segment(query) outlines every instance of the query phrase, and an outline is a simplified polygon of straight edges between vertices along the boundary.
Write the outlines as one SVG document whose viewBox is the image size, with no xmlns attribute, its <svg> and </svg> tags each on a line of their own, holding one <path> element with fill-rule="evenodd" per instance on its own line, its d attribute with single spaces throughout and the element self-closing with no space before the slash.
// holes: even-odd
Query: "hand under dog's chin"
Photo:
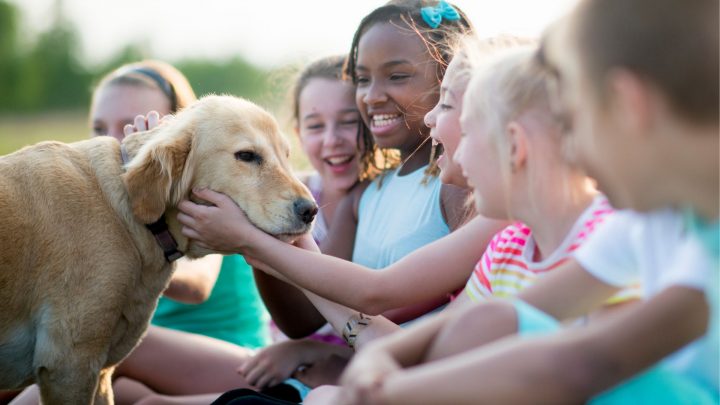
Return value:
<svg viewBox="0 0 720 405">
<path fill-rule="evenodd" d="M 282 234 L 272 235 L 274 236 L 278 239 L 282 241 L 287 243 L 292 244 L 303 235 L 305 234 L 303 233 L 298 233 L 294 234 L 284 233 L 286 234 Z"/>
</svg>

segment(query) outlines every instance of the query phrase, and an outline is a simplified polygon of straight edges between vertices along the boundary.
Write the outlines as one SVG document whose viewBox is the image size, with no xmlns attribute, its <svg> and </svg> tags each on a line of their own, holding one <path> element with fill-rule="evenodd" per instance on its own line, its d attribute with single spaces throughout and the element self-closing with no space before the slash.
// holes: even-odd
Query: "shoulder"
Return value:
<svg viewBox="0 0 720 405">
<path fill-rule="evenodd" d="M 467 221 L 473 214 L 474 210 L 470 199 L 471 195 L 471 191 L 455 186 L 446 184 L 442 184 L 440 191 L 440 204 L 443 216 L 450 229 L 454 230 Z"/>
<path fill-rule="evenodd" d="M 355 184 L 342 199 L 339 204 L 334 220 L 338 219 L 338 214 L 346 220 L 350 218 L 352 213 L 353 218 L 357 223 L 359 203 L 363 193 L 371 183 L 370 181 L 363 181 Z"/>
<path fill-rule="evenodd" d="M 348 193 L 347 198 L 352 205 L 352 209 L 356 219 L 358 217 L 358 213 L 360 200 L 362 196 L 365 191 L 372 183 L 371 181 L 363 181 L 359 182 L 352 187 Z"/>
<path fill-rule="evenodd" d="M 492 242 L 495 248 L 511 245 L 515 245 L 520 247 L 524 246 L 528 239 L 530 238 L 531 230 L 527 225 L 521 222 L 515 222 L 504 228 L 493 237 Z"/>
</svg>

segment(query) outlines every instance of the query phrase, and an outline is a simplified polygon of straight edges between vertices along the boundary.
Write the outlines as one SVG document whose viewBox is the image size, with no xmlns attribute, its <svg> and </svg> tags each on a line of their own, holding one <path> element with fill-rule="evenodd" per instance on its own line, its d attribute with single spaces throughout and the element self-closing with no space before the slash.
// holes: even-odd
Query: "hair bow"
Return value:
<svg viewBox="0 0 720 405">
<path fill-rule="evenodd" d="M 423 19 L 430 27 L 434 29 L 438 27 L 444 19 L 452 21 L 460 19 L 460 15 L 454 7 L 443 0 L 440 0 L 435 7 L 425 7 L 421 8 L 421 15 Z"/>
</svg>

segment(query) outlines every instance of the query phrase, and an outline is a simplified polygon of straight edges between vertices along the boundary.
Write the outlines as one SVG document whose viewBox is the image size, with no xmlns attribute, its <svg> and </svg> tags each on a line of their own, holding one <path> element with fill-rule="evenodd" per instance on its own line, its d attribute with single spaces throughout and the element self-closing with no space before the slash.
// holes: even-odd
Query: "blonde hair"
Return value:
<svg viewBox="0 0 720 405">
<path fill-rule="evenodd" d="M 453 62 L 457 65 L 455 76 L 455 80 L 459 79 L 469 83 L 474 71 L 485 64 L 489 58 L 496 54 L 505 50 L 526 46 L 532 46 L 537 44 L 537 40 L 530 38 L 504 34 L 495 36 L 486 38 L 480 38 L 474 35 L 467 35 L 462 38 L 455 44 Z"/>
<path fill-rule="evenodd" d="M 524 46 L 515 49 L 505 50 L 493 56 L 485 63 L 473 70 L 473 76 L 466 91 L 464 108 L 471 110 L 473 115 L 484 123 L 484 131 L 491 136 L 499 157 L 501 174 L 505 184 L 506 201 L 510 201 L 509 197 L 512 166 L 510 161 L 511 151 L 511 143 L 507 133 L 508 124 L 531 110 L 539 112 L 532 116 L 548 129 L 548 133 L 557 137 L 552 140 L 558 143 L 558 153 L 557 160 L 561 161 L 560 125 L 550 110 L 549 74 L 540 65 L 534 57 L 536 51 L 535 47 Z M 562 179 L 565 194 L 570 198 L 574 198 L 569 186 L 570 167 L 567 171 L 563 170 L 565 178 Z M 538 179 L 532 177 L 539 175 L 532 170 L 528 174 L 530 187 L 542 184 Z M 535 162 L 552 164 L 553 156 L 547 156 L 545 160 L 534 159 Z M 536 201 L 531 191 L 531 205 Z"/>
<path fill-rule="evenodd" d="M 112 85 L 129 85 L 157 89 L 161 91 L 169 101 L 170 110 L 173 114 L 189 105 L 196 100 L 196 96 L 187 78 L 175 67 L 165 62 L 157 60 L 145 60 L 123 65 L 103 76 L 93 91 L 93 105 L 96 96 L 102 88 Z"/>
</svg>

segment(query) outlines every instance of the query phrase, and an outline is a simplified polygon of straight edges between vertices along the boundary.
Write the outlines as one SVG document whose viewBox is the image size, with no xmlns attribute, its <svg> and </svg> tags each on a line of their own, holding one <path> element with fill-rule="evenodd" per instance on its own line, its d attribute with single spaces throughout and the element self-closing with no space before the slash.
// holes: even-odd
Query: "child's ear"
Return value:
<svg viewBox="0 0 720 405">
<path fill-rule="evenodd" d="M 527 134 L 524 127 L 516 121 L 511 121 L 507 126 L 506 130 L 508 138 L 509 146 L 508 151 L 510 155 L 509 158 L 511 172 L 514 173 L 521 167 L 526 164 L 527 158 Z"/>
<path fill-rule="evenodd" d="M 623 69 L 615 69 L 608 74 L 609 98 L 608 102 L 613 104 L 607 108 L 617 119 L 616 125 L 629 130 L 633 133 L 642 134 L 647 133 L 652 124 L 653 116 L 653 93 L 648 83 L 630 71 Z"/>
</svg>

